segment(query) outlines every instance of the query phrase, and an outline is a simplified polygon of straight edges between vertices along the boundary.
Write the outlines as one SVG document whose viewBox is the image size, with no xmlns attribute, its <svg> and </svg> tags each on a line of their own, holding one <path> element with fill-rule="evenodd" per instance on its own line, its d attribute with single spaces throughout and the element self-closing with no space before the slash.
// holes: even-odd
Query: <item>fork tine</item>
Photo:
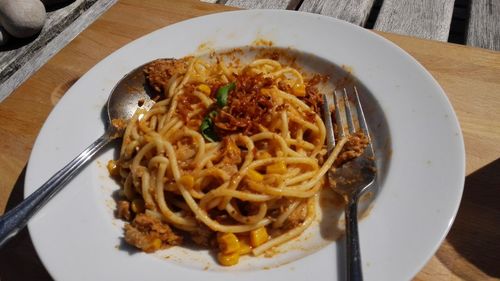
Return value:
<svg viewBox="0 0 500 281">
<path fill-rule="evenodd" d="M 352 134 L 361 129 L 367 137 L 370 143 L 371 148 L 371 140 L 366 121 L 359 97 L 357 87 L 354 87 L 354 95 L 355 101 L 351 102 L 345 87 L 342 92 L 338 91 L 334 91 L 332 96 L 328 97 L 327 95 L 323 95 L 322 113 L 326 128 L 327 146 L 328 154 L 332 151 L 335 146 L 336 142 L 333 130 L 333 124 L 332 124 L 330 108 L 331 103 L 330 98 L 333 97 L 333 100 L 335 108 L 335 117 L 338 131 L 337 132 L 339 140 L 347 135 L 345 134 Z"/>
<path fill-rule="evenodd" d="M 343 100 L 341 96 L 339 99 L 339 95 L 336 90 L 335 92 L 334 90 L 334 98 L 335 114 L 338 132 L 338 136 L 340 140 L 342 138 L 346 136 L 345 130 L 345 126 L 346 122 L 344 121 L 345 115 L 345 110 L 344 106 L 340 104 L 342 100 Z"/>
<path fill-rule="evenodd" d="M 343 95 L 345 110 L 347 121 L 349 132 L 351 134 L 355 133 L 356 132 L 356 128 L 354 122 L 354 111 L 352 108 L 351 101 L 350 103 L 346 88 L 344 88 L 343 93 Z"/>
<path fill-rule="evenodd" d="M 327 144 L 327 150 L 328 156 L 334 148 L 335 146 L 335 140 L 332 121 L 331 118 L 330 106 L 330 102 L 327 96 L 323 94 L 323 100 L 322 111 L 323 119 L 325 123 L 326 130 Z"/>
<path fill-rule="evenodd" d="M 371 143 L 370 135 L 368 129 L 368 128 L 364 114 L 359 97 L 359 93 L 358 92 L 357 87 L 354 87 L 354 91 L 356 100 L 355 104 L 356 106 L 358 117 L 358 121 L 361 131 L 362 129 L 364 133 L 370 142 Z"/>
</svg>

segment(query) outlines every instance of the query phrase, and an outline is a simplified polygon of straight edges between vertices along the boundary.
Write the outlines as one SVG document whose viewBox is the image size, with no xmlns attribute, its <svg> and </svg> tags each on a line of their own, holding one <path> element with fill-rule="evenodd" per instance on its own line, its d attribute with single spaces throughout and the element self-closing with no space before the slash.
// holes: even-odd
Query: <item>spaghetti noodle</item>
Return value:
<svg viewBox="0 0 500 281">
<path fill-rule="evenodd" d="M 332 153 L 325 158 L 325 127 L 317 111 L 322 98 L 317 88 L 318 77 L 307 79 L 295 68 L 283 65 L 273 59 L 257 59 L 244 66 L 226 65 L 220 58 L 213 64 L 194 57 L 187 57 L 179 60 L 169 59 L 157 60 L 147 65 L 144 71 L 150 86 L 161 94 L 160 100 L 148 111 L 138 110 L 126 127 L 118 161 L 110 163 L 110 171 L 122 181 L 122 198 L 118 203 L 118 216 L 130 221 L 125 227 L 125 241 L 147 252 L 183 243 L 183 239 L 188 237 L 198 244 L 219 249 L 218 261 L 223 265 L 237 264 L 239 256 L 247 254 L 259 255 L 300 235 L 315 219 L 317 194 L 323 185 L 324 176 L 341 151 L 347 139 L 340 140 Z"/>
</svg>

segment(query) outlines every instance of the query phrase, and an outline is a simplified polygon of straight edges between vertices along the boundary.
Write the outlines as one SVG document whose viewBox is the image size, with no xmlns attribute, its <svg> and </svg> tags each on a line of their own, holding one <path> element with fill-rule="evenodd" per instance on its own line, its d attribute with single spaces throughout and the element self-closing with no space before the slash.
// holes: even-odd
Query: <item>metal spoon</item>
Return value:
<svg viewBox="0 0 500 281">
<path fill-rule="evenodd" d="M 141 65 L 124 76 L 115 87 L 109 97 L 107 103 L 107 108 L 108 120 L 105 133 L 70 162 L 55 174 L 34 192 L 15 207 L 0 217 L 0 248 L 21 230 L 25 227 L 31 217 L 50 199 L 69 182 L 86 163 L 99 151 L 114 139 L 121 138 L 123 134 L 124 128 L 117 126 L 113 120 L 126 120 L 130 119 L 139 107 L 149 109 L 154 103 L 149 96 L 144 75 L 142 71 L 144 65 Z"/>
</svg>

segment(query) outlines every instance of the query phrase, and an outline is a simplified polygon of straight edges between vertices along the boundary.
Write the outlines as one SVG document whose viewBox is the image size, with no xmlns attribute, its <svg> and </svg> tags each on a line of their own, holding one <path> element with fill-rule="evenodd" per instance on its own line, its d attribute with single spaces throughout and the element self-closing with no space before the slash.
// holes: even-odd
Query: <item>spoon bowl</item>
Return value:
<svg viewBox="0 0 500 281">
<path fill-rule="evenodd" d="M 151 108 L 154 102 L 151 98 L 151 92 L 144 76 L 143 71 L 145 64 L 136 68 L 128 73 L 117 83 L 109 97 L 107 103 L 107 111 L 110 124 L 113 124 L 112 120 L 128 120 L 131 118 L 138 108 L 142 108 L 147 109 Z"/>
</svg>

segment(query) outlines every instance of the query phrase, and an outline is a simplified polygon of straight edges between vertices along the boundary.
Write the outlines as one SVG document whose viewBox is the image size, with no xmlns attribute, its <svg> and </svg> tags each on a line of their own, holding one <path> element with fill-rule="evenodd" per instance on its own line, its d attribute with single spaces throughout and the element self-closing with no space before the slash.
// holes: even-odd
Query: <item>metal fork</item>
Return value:
<svg viewBox="0 0 500 281">
<path fill-rule="evenodd" d="M 346 235 L 346 264 L 347 280 L 363 280 L 357 221 L 357 213 L 358 201 L 362 194 L 374 183 L 376 176 L 374 153 L 367 125 L 361 105 L 357 89 L 355 87 L 350 99 L 346 88 L 341 91 L 334 91 L 332 96 L 335 108 L 335 118 L 337 126 L 337 136 L 339 140 L 361 130 L 367 137 L 370 142 L 362 155 L 346 163 L 341 166 L 330 169 L 328 178 L 336 181 L 333 190 L 342 195 L 346 202 L 345 211 Z M 323 98 L 322 113 L 326 128 L 328 153 L 329 155 L 335 146 L 335 139 L 330 110 L 331 99 L 324 94 Z"/>
</svg>

